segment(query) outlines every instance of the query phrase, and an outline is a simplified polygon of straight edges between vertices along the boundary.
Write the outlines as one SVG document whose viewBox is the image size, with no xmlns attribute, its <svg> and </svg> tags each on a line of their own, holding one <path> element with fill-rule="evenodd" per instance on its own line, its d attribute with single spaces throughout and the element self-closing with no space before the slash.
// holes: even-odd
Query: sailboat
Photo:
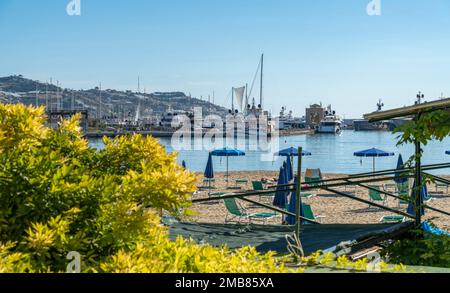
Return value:
<svg viewBox="0 0 450 293">
<path fill-rule="evenodd" d="M 262 54 L 255 75 L 249 89 L 248 82 L 245 86 L 232 88 L 231 108 L 228 113 L 235 116 L 238 115 L 243 115 L 246 122 L 245 133 L 247 136 L 256 132 L 258 135 L 260 131 L 267 131 L 269 137 L 271 134 L 271 122 L 270 112 L 263 110 L 263 100 L 264 54 Z M 267 125 L 263 128 L 259 120 L 256 126 L 256 129 L 247 122 L 253 118 L 258 119 L 263 116 L 267 117 Z M 252 97 L 252 102 L 249 101 L 258 78 L 259 78 L 259 104 L 256 104 L 256 99 Z"/>
</svg>

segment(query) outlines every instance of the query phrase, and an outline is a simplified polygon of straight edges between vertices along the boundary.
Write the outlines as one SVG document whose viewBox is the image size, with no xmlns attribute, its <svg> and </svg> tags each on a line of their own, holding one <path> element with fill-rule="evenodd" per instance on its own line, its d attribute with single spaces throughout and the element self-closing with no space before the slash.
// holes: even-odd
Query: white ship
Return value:
<svg viewBox="0 0 450 293">
<path fill-rule="evenodd" d="M 319 133 L 339 134 L 341 132 L 342 126 L 342 121 L 340 117 L 336 115 L 336 112 L 331 109 L 330 105 L 327 110 L 324 114 L 325 114 L 324 118 L 320 121 L 320 123 L 317 127 L 316 132 Z"/>
</svg>

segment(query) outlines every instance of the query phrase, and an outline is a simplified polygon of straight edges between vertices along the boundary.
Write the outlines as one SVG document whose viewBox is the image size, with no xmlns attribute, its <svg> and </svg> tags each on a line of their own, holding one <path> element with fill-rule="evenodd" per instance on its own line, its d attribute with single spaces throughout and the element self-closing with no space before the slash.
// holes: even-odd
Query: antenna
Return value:
<svg viewBox="0 0 450 293">
<path fill-rule="evenodd" d="M 137 92 L 140 93 L 140 76 L 138 76 L 138 88 Z"/>
<path fill-rule="evenodd" d="M 424 94 L 420 93 L 422 92 L 420 90 L 419 92 L 416 97 L 417 97 L 417 99 L 415 103 L 417 105 L 422 103 L 422 99 L 426 98 L 425 97 Z"/>
<path fill-rule="evenodd" d="M 384 102 L 383 104 L 381 99 L 379 99 L 379 102 L 377 104 L 377 110 L 378 112 L 382 111 L 382 107 L 384 107 Z"/>
</svg>

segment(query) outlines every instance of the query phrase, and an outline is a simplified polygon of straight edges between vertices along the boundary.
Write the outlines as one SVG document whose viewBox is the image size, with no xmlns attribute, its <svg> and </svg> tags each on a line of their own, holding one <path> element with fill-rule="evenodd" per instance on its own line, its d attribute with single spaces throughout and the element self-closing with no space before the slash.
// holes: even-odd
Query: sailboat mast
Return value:
<svg viewBox="0 0 450 293">
<path fill-rule="evenodd" d="M 248 102 L 249 104 L 248 99 L 248 84 L 246 84 L 245 89 L 245 98 L 246 96 L 245 101 L 245 114 L 248 114 Z"/>
<path fill-rule="evenodd" d="M 264 63 L 264 54 L 262 54 L 261 59 L 261 69 L 260 86 L 260 102 L 261 110 L 263 107 L 263 79 Z"/>
<path fill-rule="evenodd" d="M 232 87 L 232 115 L 234 112 L 234 87 Z"/>
</svg>

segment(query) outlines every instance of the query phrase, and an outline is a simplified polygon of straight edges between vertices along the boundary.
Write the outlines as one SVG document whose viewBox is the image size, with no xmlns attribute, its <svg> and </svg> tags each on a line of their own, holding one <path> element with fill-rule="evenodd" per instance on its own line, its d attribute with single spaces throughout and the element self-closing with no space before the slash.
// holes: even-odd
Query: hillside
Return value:
<svg viewBox="0 0 450 293">
<path fill-rule="evenodd" d="M 152 114 L 159 114 L 167 111 L 169 107 L 173 110 L 183 110 L 187 111 L 197 107 L 202 107 L 204 115 L 215 114 L 223 116 L 227 114 L 227 109 L 193 97 L 188 97 L 184 92 L 157 92 L 149 94 L 138 93 L 130 91 L 120 91 L 112 89 L 107 89 L 101 91 L 97 88 L 86 90 L 75 90 L 59 88 L 55 85 L 51 85 L 25 78 L 19 75 L 14 76 L 0 77 L 0 102 L 7 102 L 14 103 L 21 102 L 27 104 L 36 104 L 36 88 L 38 92 L 37 95 L 39 105 L 48 105 L 54 109 L 62 104 L 64 109 L 69 109 L 73 106 L 77 109 L 87 109 L 89 113 L 90 117 L 96 117 L 99 111 L 100 97 L 101 95 L 101 106 L 102 116 L 114 116 L 119 117 L 134 116 L 140 104 L 140 115 L 144 116 Z"/>
</svg>

